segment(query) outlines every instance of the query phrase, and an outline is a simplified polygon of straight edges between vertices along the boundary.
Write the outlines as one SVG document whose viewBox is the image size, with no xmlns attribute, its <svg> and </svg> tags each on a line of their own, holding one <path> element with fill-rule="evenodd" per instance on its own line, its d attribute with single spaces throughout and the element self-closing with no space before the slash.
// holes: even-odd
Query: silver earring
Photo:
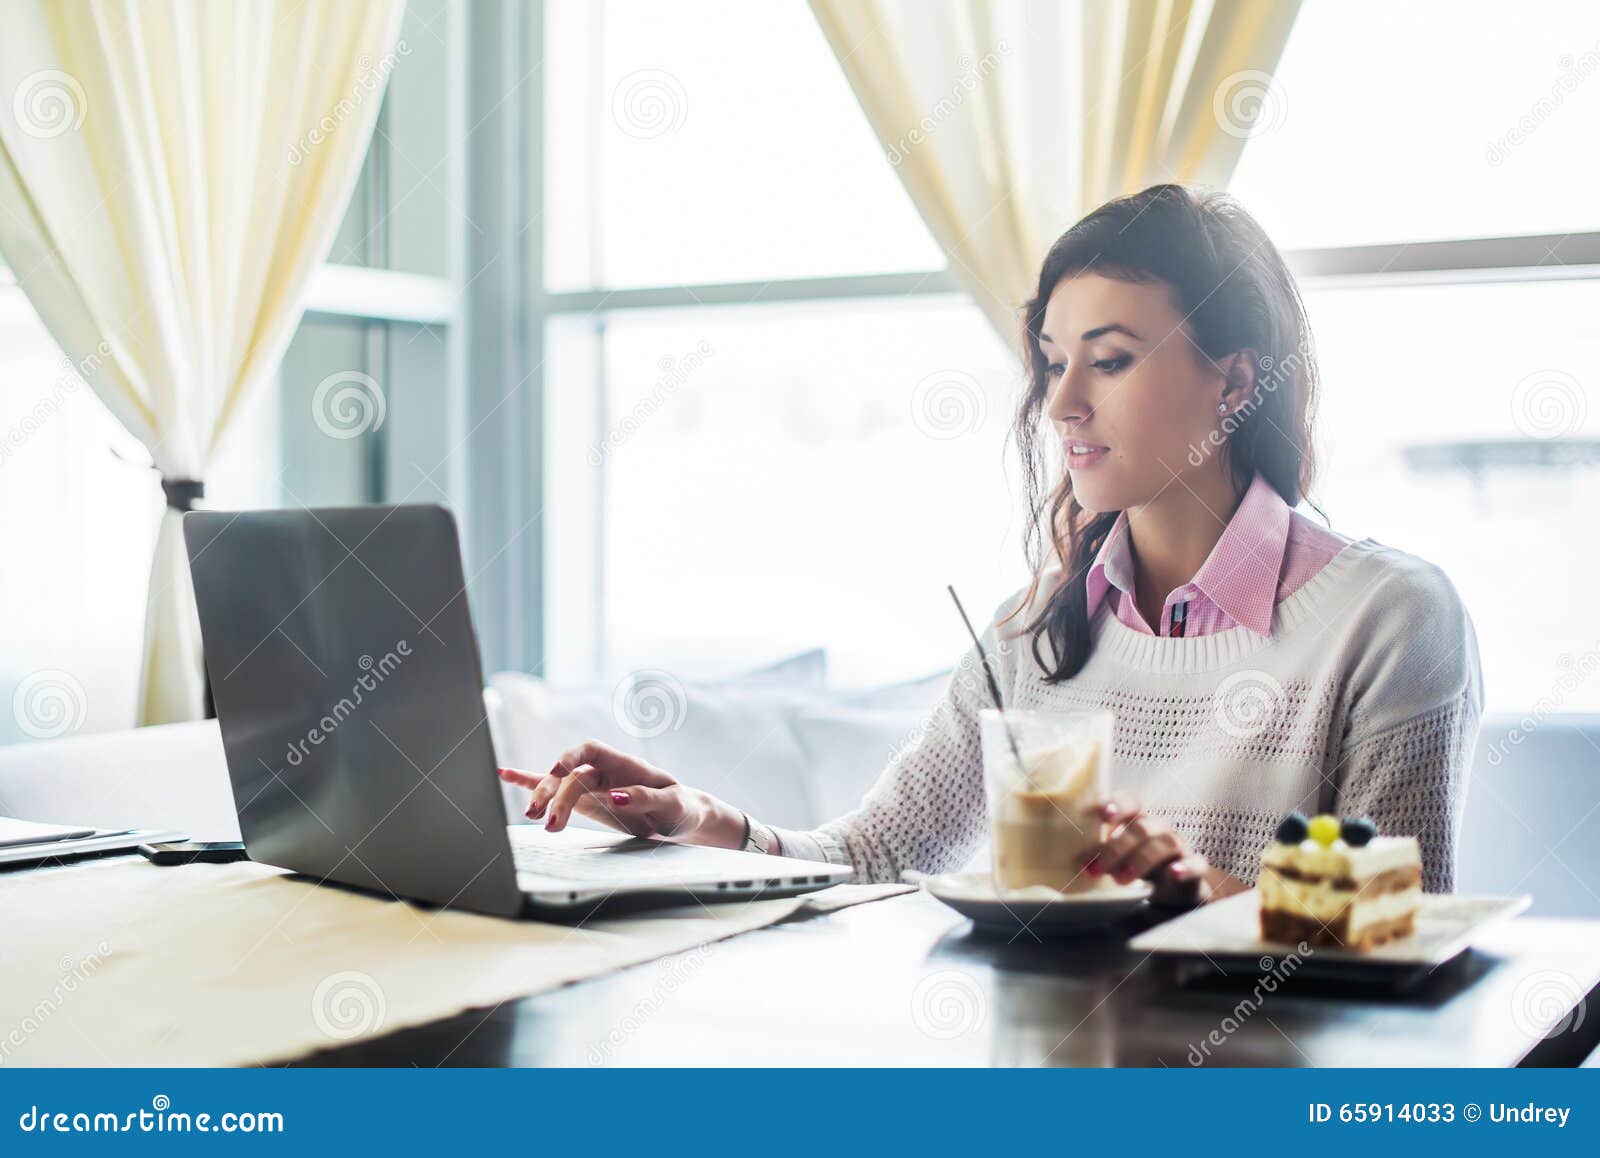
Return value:
<svg viewBox="0 0 1600 1158">
<path fill-rule="evenodd" d="M 1224 402 L 1218 402 L 1217 411 L 1219 415 L 1228 413 L 1228 405 Z"/>
</svg>

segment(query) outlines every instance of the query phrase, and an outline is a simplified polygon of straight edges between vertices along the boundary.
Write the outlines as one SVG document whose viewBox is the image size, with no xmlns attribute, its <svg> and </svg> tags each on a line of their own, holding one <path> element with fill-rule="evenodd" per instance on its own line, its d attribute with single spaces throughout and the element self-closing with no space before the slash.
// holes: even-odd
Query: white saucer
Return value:
<svg viewBox="0 0 1600 1158">
<path fill-rule="evenodd" d="M 1024 928 L 1037 933 L 1070 931 L 1101 926 L 1143 907 L 1154 890 L 1148 881 L 1138 880 L 1122 886 L 1102 877 L 1103 884 L 1089 892 L 1068 894 L 1043 886 L 1006 890 L 997 887 L 991 873 L 959 873 L 928 876 L 907 873 L 905 878 L 919 884 L 931 895 L 984 928 L 1014 932 Z"/>
</svg>

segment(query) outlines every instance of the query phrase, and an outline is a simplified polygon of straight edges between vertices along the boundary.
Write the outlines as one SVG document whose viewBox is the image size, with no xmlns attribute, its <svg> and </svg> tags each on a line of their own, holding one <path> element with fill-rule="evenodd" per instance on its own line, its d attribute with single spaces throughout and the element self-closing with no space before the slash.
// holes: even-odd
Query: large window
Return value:
<svg viewBox="0 0 1600 1158">
<path fill-rule="evenodd" d="M 761 4 L 551 0 L 546 5 L 545 169 L 547 665 L 555 676 L 605 676 L 642 663 L 687 667 L 755 662 L 790 648 L 826 645 L 844 677 L 887 678 L 945 664 L 960 647 L 942 591 L 953 580 L 984 610 L 1021 581 L 1016 478 L 1003 472 L 1002 431 L 1021 384 L 1012 356 L 946 281 L 934 251 L 802 1 Z M 1532 2 L 1509 25 L 1486 0 L 1440 12 L 1424 2 L 1306 2 L 1233 187 L 1301 271 L 1322 360 L 1321 483 L 1314 497 L 1340 530 L 1420 554 L 1448 571 L 1476 619 L 1491 709 L 1600 709 L 1600 657 L 1600 633 L 1582 627 L 1583 583 L 1600 549 L 1584 529 L 1600 510 L 1595 461 L 1596 289 L 1591 270 L 1526 270 L 1596 238 L 1594 126 L 1600 117 L 1600 10 L 1576 0 Z M 929 428 L 930 396 L 953 415 L 951 430 Z"/>
<path fill-rule="evenodd" d="M 206 481 L 220 507 L 438 500 L 461 511 L 485 661 L 587 680 L 646 665 L 709 673 L 823 645 L 844 681 L 912 676 L 946 665 L 962 643 L 942 589 L 952 582 L 980 614 L 1022 582 L 1019 488 L 1003 437 L 1021 382 L 1013 356 L 962 294 L 861 113 L 804 0 L 536 0 L 508 6 L 409 0 L 397 64 L 355 197 L 275 386 L 244 417 Z M 1380 539 L 1442 565 L 1477 620 L 1491 707 L 1600 711 L 1600 635 L 1583 620 L 1597 511 L 1600 218 L 1592 193 L 1600 176 L 1600 9 L 1578 0 L 1524 0 L 1513 23 L 1489 0 L 1450 6 L 1388 0 L 1307 0 L 1232 186 L 1301 270 L 1324 367 L 1319 504 L 1343 532 Z M 80 729 L 122 728 L 132 721 L 147 569 L 162 498 L 145 455 L 71 375 L 9 273 L 0 272 L 0 521 L 13 550 L 1 572 L 0 697 L 37 671 L 66 671 L 85 688 Z M 28 738 L 0 711 L 0 742 Z"/>
</svg>

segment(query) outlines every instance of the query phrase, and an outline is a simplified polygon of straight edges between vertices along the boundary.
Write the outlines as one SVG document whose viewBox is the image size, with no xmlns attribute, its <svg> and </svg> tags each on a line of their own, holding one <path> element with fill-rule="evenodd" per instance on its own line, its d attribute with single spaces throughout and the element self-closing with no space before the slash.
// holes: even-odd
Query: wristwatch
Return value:
<svg viewBox="0 0 1600 1158">
<path fill-rule="evenodd" d="M 776 844 L 776 835 L 765 826 L 753 820 L 747 813 L 743 813 L 745 821 L 745 835 L 741 850 L 766 855 L 770 854 Z"/>
</svg>

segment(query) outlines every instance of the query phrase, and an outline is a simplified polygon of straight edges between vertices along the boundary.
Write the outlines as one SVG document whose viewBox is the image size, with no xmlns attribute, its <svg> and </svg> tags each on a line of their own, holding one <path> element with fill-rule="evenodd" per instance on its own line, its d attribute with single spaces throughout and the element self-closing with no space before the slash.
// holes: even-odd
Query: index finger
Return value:
<svg viewBox="0 0 1600 1158">
<path fill-rule="evenodd" d="M 547 774 L 538 774 L 516 768 L 506 767 L 499 767 L 498 772 L 499 778 L 505 782 L 532 789 L 537 788 Z"/>
<path fill-rule="evenodd" d="M 589 740 L 563 752 L 558 761 L 558 768 L 551 773 L 556 776 L 573 775 L 581 779 L 588 790 L 639 785 L 650 787 L 671 787 L 677 783 L 672 777 L 637 758 L 619 751 L 599 741 Z"/>
</svg>

